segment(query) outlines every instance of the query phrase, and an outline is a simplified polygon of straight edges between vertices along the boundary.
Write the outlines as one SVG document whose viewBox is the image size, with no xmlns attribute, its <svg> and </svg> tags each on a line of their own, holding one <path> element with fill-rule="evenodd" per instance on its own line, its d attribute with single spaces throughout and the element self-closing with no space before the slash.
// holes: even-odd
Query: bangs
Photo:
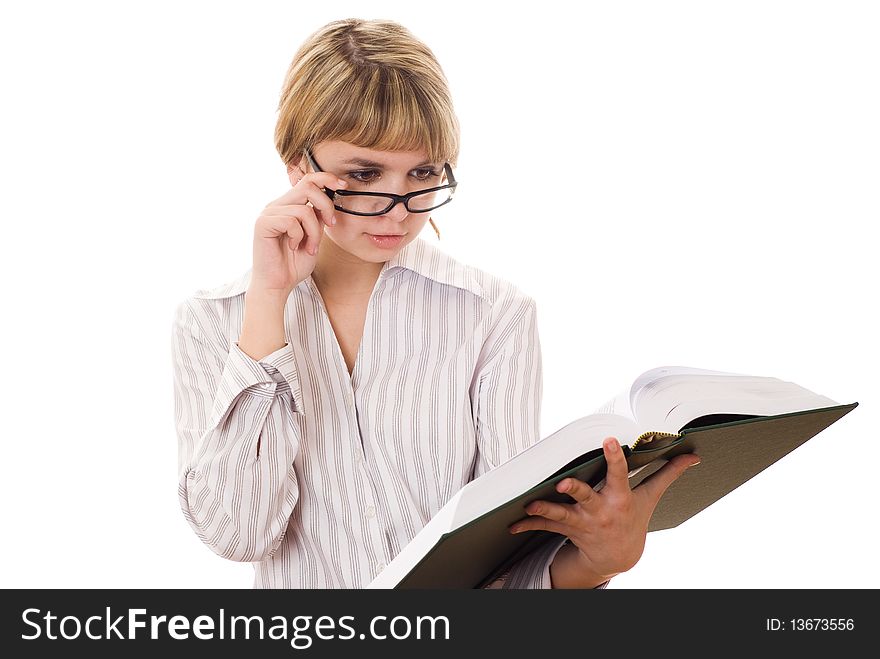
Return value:
<svg viewBox="0 0 880 659">
<path fill-rule="evenodd" d="M 424 151 L 431 162 L 456 164 L 453 161 L 458 153 L 457 126 L 451 125 L 448 119 L 449 114 L 441 99 L 432 98 L 433 94 L 425 94 L 425 81 L 417 81 L 399 71 L 383 67 L 371 67 L 349 78 L 349 84 L 334 90 L 333 98 L 325 98 L 321 111 L 316 113 L 314 137 L 323 140 L 341 140 L 361 147 L 384 151 Z M 442 90 L 431 90 L 443 94 Z"/>
<path fill-rule="evenodd" d="M 324 141 L 343 141 L 359 147 L 386 152 L 417 151 L 433 164 L 448 163 L 455 167 L 459 156 L 460 129 L 445 75 L 431 50 L 398 23 L 381 20 L 345 19 L 330 23 L 310 37 L 298 50 L 287 72 L 278 107 L 279 114 L 274 135 L 276 149 L 286 165 L 299 162 L 305 149 Z"/>
</svg>

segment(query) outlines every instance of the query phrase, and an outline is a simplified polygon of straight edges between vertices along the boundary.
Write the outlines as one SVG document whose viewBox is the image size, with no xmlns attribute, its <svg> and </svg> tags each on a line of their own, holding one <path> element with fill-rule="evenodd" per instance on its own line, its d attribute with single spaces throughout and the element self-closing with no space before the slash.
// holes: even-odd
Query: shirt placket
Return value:
<svg viewBox="0 0 880 659">
<path fill-rule="evenodd" d="M 373 308 L 386 280 L 388 270 L 383 268 L 370 295 L 365 316 L 364 328 L 352 372 L 350 376 L 341 349 L 332 328 L 327 311 L 319 291 L 310 276 L 309 282 L 324 315 L 327 328 L 336 347 L 336 363 L 342 377 L 347 407 L 353 413 L 357 435 L 356 445 L 352 447 L 356 467 L 361 473 L 361 482 L 368 483 L 368 488 L 359 494 L 358 500 L 362 502 L 361 513 L 368 528 L 375 556 L 379 557 L 371 568 L 373 576 L 378 575 L 385 567 L 390 558 L 385 529 L 382 521 L 380 503 L 384 495 L 382 485 L 376 482 L 375 473 L 370 468 L 364 437 L 368 436 L 369 428 L 365 428 L 362 418 L 358 382 L 358 374 L 362 367 L 366 353 L 364 347 L 370 338 L 372 327 Z"/>
</svg>

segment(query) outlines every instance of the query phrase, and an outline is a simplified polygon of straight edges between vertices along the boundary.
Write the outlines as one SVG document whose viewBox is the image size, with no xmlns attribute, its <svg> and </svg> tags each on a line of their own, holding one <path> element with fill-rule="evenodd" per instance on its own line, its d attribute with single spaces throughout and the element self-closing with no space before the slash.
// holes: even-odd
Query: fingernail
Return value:
<svg viewBox="0 0 880 659">
<path fill-rule="evenodd" d="M 696 466 L 700 464 L 701 462 L 701 460 L 698 460 L 698 461 L 691 464 L 690 467 Z"/>
<path fill-rule="evenodd" d="M 517 533 L 520 531 L 520 527 L 516 526 L 512 526 L 514 527 L 510 527 L 509 531 L 513 534 Z"/>
<path fill-rule="evenodd" d="M 560 483 L 559 491 L 561 492 L 565 492 L 569 490 L 570 486 L 570 482 L 566 480 Z"/>
<path fill-rule="evenodd" d="M 331 225 L 335 225 L 336 223 L 336 219 L 335 214 L 333 217 L 332 215 L 330 219 Z"/>
<path fill-rule="evenodd" d="M 338 179 L 337 182 L 338 186 L 342 187 L 346 186 L 347 182 L 341 179 Z"/>
<path fill-rule="evenodd" d="M 609 448 L 613 451 L 619 450 L 620 446 L 618 442 L 615 438 L 611 438 L 609 442 L 608 443 Z"/>
</svg>

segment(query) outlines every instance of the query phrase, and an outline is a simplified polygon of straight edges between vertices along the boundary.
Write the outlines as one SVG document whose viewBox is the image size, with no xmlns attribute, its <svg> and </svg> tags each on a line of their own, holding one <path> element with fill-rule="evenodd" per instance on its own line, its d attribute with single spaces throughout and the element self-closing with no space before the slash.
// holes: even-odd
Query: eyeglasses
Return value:
<svg viewBox="0 0 880 659">
<path fill-rule="evenodd" d="M 398 203 L 403 203 L 408 212 L 421 213 L 433 210 L 450 202 L 458 183 L 455 179 L 450 165 L 445 162 L 444 167 L 449 183 L 444 185 L 416 191 L 401 196 L 391 193 L 363 192 L 357 191 L 325 189 L 325 193 L 334 201 L 334 208 L 343 212 L 361 216 L 375 216 L 387 213 Z M 305 149 L 304 153 L 311 167 L 318 172 L 323 172 L 314 159 L 309 149 Z"/>
</svg>

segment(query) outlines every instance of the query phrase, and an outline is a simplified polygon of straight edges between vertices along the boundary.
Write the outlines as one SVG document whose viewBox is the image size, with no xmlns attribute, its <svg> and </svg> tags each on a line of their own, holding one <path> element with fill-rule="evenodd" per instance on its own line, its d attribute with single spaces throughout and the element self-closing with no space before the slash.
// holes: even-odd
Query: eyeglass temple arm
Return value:
<svg viewBox="0 0 880 659">
<path fill-rule="evenodd" d="M 308 162 L 313 169 L 317 172 L 324 172 L 317 164 L 311 154 L 309 149 L 307 147 L 303 150 Z"/>
<path fill-rule="evenodd" d="M 309 149 L 307 147 L 303 150 L 308 162 L 314 171 L 319 172 L 324 172 L 318 165 L 312 156 Z M 336 191 L 325 187 L 323 189 L 325 193 L 330 199 L 334 199 Z"/>
</svg>

